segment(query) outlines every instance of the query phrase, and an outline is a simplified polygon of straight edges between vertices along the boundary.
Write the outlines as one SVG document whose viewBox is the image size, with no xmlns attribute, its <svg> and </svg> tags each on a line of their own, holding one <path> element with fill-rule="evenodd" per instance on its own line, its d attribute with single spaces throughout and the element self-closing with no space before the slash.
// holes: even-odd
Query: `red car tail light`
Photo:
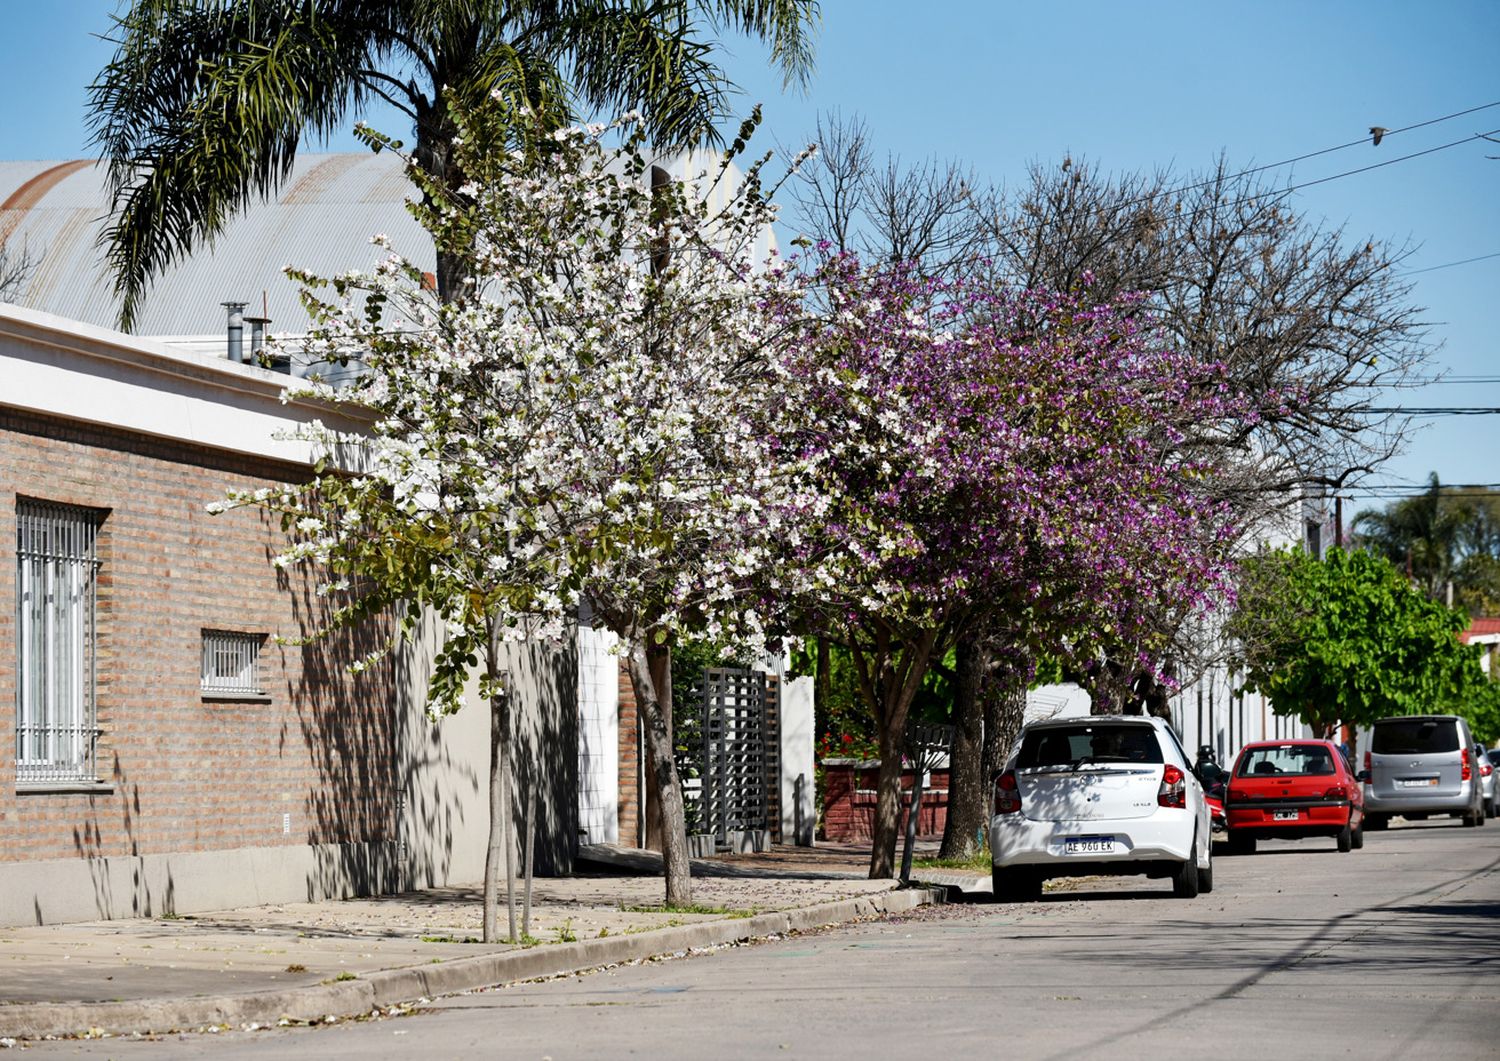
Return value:
<svg viewBox="0 0 1500 1061">
<path fill-rule="evenodd" d="M 1021 803 L 1015 771 L 1006 771 L 1000 775 L 996 782 L 995 789 L 995 811 L 996 815 L 1014 813 L 1020 811 Z"/>
<path fill-rule="evenodd" d="M 1466 781 L 1471 780 L 1472 774 L 1470 759 L 1470 753 L 1468 748 L 1461 748 L 1461 780 Z"/>
<path fill-rule="evenodd" d="M 1158 792 L 1157 801 L 1160 806 L 1182 808 L 1186 806 L 1186 794 L 1185 775 L 1182 770 L 1168 763 L 1164 768 L 1163 776 Z"/>
<path fill-rule="evenodd" d="M 1324 798 L 1330 800 L 1347 801 L 1350 797 L 1349 790 L 1345 784 L 1337 784 L 1327 789 L 1324 794 Z"/>
</svg>

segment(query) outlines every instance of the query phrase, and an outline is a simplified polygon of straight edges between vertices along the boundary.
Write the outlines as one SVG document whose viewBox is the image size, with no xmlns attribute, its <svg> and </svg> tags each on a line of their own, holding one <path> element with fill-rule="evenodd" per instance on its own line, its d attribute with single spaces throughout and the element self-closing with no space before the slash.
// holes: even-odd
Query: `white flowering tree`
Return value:
<svg viewBox="0 0 1500 1061">
<path fill-rule="evenodd" d="M 777 447 L 778 421 L 792 407 L 781 363 L 789 285 L 761 260 L 774 211 L 757 162 L 741 175 L 732 163 L 759 119 L 748 121 L 730 150 L 684 181 L 663 182 L 651 165 L 637 121 L 524 135 L 501 150 L 498 131 L 525 127 L 514 114 L 480 112 L 464 116 L 458 150 L 471 181 L 437 208 L 417 211 L 441 245 L 473 247 L 473 282 L 462 298 L 442 303 L 414 264 L 394 251 L 374 270 L 325 279 L 300 275 L 316 325 L 305 352 L 312 360 L 362 359 L 367 372 L 348 390 L 312 381 L 303 389 L 332 403 L 358 403 L 378 415 L 353 471 L 322 467 L 306 488 L 231 500 L 276 508 L 300 537 L 279 561 L 321 563 L 350 602 L 334 616 L 343 625 L 396 607 L 410 629 L 430 609 L 446 622 L 446 638 L 431 685 L 432 709 L 455 711 L 466 677 L 482 666 L 481 690 L 492 706 L 491 844 L 486 870 L 485 938 L 497 934 L 497 878 L 509 805 L 509 702 L 497 651 L 506 640 L 560 636 L 582 600 L 619 635 L 644 729 L 651 792 L 661 809 L 667 904 L 691 901 L 682 798 L 672 754 L 669 661 L 674 638 L 698 634 L 754 650 L 766 637 L 758 600 L 786 515 L 816 506 L 798 460 Z M 350 443 L 314 428 L 324 445 Z"/>
</svg>

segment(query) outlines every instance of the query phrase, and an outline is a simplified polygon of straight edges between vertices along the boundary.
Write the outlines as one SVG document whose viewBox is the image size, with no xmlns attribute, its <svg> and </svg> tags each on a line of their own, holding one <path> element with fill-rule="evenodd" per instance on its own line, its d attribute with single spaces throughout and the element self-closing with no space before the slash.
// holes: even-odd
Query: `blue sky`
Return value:
<svg viewBox="0 0 1500 1061">
<path fill-rule="evenodd" d="M 961 159 L 993 182 L 1015 181 L 1029 161 L 1088 157 L 1108 169 L 1199 168 L 1223 151 L 1236 168 L 1262 164 L 1354 140 L 1373 124 L 1393 129 L 1500 100 L 1500 3 L 1495 0 L 1264 0 L 1234 4 L 1181 0 L 1073 0 L 1069 3 L 944 0 L 920 6 L 888 0 L 824 0 L 817 71 L 806 94 L 783 93 L 757 45 L 734 43 L 726 64 L 751 101 L 765 103 L 767 132 L 786 145 L 805 139 L 819 112 L 836 109 L 865 117 L 877 148 L 914 160 L 927 156 Z M 1500 144 L 1471 143 L 1299 192 L 1297 207 L 1348 229 L 1352 238 L 1383 237 L 1421 245 L 1409 264 L 1417 269 L 1500 252 L 1500 160 Z M 85 88 L 111 49 L 92 35 L 107 31 L 114 0 L 9 0 L 0 45 L 0 158 L 77 158 L 86 155 Z M 1500 377 L 1500 341 L 1493 326 L 1500 297 L 1499 258 L 1417 274 L 1416 294 L 1443 345 L 1433 367 L 1454 375 Z M 1449 482 L 1500 482 L 1500 416 L 1434 419 L 1380 478 L 1386 482 L 1420 481 L 1433 469 Z M 1472 115 L 1314 159 L 1275 174 L 1286 181 L 1320 178 L 1500 127 L 1500 106 Z M 1408 405 L 1500 405 L 1500 384 L 1446 384 L 1402 397 Z M 388 115 L 372 120 L 398 135 Z"/>
</svg>

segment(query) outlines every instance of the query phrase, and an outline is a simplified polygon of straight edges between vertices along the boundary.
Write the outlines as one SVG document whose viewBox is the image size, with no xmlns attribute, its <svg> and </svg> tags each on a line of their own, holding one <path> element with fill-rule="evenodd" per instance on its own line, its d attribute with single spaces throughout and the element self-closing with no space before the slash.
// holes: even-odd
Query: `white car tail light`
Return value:
<svg viewBox="0 0 1500 1061">
<path fill-rule="evenodd" d="M 999 815 L 1019 812 L 1021 808 L 1021 801 L 1019 793 L 1017 779 L 1014 771 L 1006 771 L 997 778 L 995 786 L 995 813 Z"/>
<path fill-rule="evenodd" d="M 1162 780 L 1158 792 L 1157 801 L 1160 806 L 1182 808 L 1186 807 L 1186 785 L 1184 772 L 1174 765 L 1168 764 L 1164 767 Z"/>
</svg>

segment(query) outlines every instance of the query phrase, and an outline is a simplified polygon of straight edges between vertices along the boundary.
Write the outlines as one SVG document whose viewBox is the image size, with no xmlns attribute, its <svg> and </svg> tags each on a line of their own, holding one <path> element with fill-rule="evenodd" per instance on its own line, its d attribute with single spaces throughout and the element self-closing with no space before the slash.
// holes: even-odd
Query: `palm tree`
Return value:
<svg viewBox="0 0 1500 1061">
<path fill-rule="evenodd" d="M 288 176 L 304 133 L 326 138 L 350 115 L 381 99 L 412 120 L 415 163 L 443 189 L 463 184 L 453 167 L 450 103 L 472 107 L 493 93 L 557 123 L 591 112 L 638 109 L 655 143 L 666 148 L 713 141 L 733 86 L 715 61 L 715 46 L 701 30 L 734 32 L 762 40 L 789 83 L 804 81 L 810 71 L 817 0 L 134 0 L 115 20 L 116 53 L 91 87 L 93 138 L 108 166 L 113 220 L 102 237 L 120 301 L 120 325 L 131 328 L 150 280 L 215 235 L 254 198 L 270 195 Z M 452 298 L 465 276 L 462 256 L 440 250 L 436 277 L 441 297 Z"/>
<path fill-rule="evenodd" d="M 1448 602 L 1454 582 L 1460 582 L 1466 557 L 1472 552 L 1482 554 L 1488 544 L 1484 539 L 1487 522 L 1464 495 L 1455 495 L 1434 473 L 1429 475 L 1427 489 L 1420 494 L 1389 504 L 1385 510 L 1368 509 L 1356 515 L 1352 527 L 1357 542 L 1401 567 L 1432 601 Z"/>
</svg>

